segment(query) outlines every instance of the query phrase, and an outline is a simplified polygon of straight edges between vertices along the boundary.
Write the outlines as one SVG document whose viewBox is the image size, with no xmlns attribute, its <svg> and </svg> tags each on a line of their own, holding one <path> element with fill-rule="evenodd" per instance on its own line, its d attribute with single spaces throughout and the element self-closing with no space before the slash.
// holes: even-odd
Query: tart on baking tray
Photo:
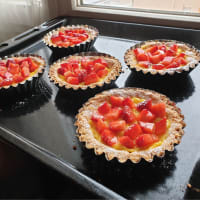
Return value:
<svg viewBox="0 0 200 200">
<path fill-rule="evenodd" d="M 73 50 L 83 51 L 88 50 L 86 49 L 92 45 L 92 44 L 96 39 L 99 33 L 97 29 L 94 27 L 86 25 L 68 25 L 70 26 L 61 27 L 50 32 L 45 35 L 43 40 L 47 46 L 48 45 L 50 47 L 55 48 L 53 47 L 63 48 L 71 50 L 72 50 L 73 46 L 74 48 L 79 46 L 82 49 L 75 49 Z"/>
<path fill-rule="evenodd" d="M 19 83 L 20 84 L 24 84 L 26 81 L 30 81 L 34 78 L 38 77 L 43 71 L 45 64 L 45 62 L 43 58 L 39 56 L 35 55 L 28 55 L 24 54 L 22 55 L 16 55 L 9 57 L 4 58 L 0 60 L 0 89 L 5 88 L 9 88 L 10 86 L 17 87 Z"/>
<path fill-rule="evenodd" d="M 103 92 L 88 100 L 79 111 L 75 125 L 78 127 L 77 131 L 79 135 L 79 140 L 86 143 L 86 147 L 90 149 L 94 148 L 96 154 L 99 155 L 105 152 L 106 159 L 110 160 L 116 157 L 120 162 L 124 162 L 129 159 L 135 163 L 139 162 L 143 157 L 146 161 L 151 162 L 154 156 L 163 157 L 165 153 L 165 150 L 171 151 L 174 149 L 174 145 L 179 143 L 183 134 L 184 134 L 183 129 L 185 125 L 182 115 L 179 108 L 165 96 L 154 91 L 136 88 L 125 88 L 123 89 L 114 89 Z"/>
<path fill-rule="evenodd" d="M 155 74 L 159 74 L 163 75 L 167 73 L 173 75 L 175 72 L 180 73 L 184 71 L 190 71 L 197 66 L 200 60 L 200 53 L 197 49 L 190 45 L 182 42 L 171 40 L 148 40 L 150 41 L 145 41 L 135 45 L 125 52 L 125 61 L 128 66 L 132 69 L 137 71 L 141 71 L 145 74 L 149 72 L 153 75 Z"/>
<path fill-rule="evenodd" d="M 51 80 L 53 80 L 55 84 L 57 84 L 61 87 L 77 89 L 87 89 L 88 87 L 93 88 L 97 86 L 101 86 L 105 83 L 109 83 L 116 78 L 120 74 L 121 70 L 121 65 L 119 61 L 115 58 L 107 54 L 101 53 L 91 52 L 85 53 L 75 54 L 57 61 L 50 68 L 49 75 Z"/>
</svg>

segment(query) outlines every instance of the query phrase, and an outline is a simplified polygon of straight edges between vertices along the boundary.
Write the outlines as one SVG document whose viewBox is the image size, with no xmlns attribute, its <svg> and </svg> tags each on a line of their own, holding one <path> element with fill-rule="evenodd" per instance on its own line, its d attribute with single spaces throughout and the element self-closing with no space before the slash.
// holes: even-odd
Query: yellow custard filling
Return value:
<svg viewBox="0 0 200 200">
<path fill-rule="evenodd" d="M 132 148 L 128 148 L 120 143 L 118 139 L 124 135 L 124 131 L 120 131 L 116 133 L 117 142 L 113 145 L 111 147 L 117 150 L 124 150 L 130 152 L 136 152 L 138 151 L 152 149 L 162 145 L 163 141 L 168 137 L 168 131 L 171 125 L 171 123 L 169 119 L 167 119 L 166 122 L 166 130 L 163 134 L 158 136 L 158 141 L 154 142 L 154 143 L 147 147 L 141 148 L 136 146 L 134 140 L 134 147 Z M 95 122 L 92 120 L 89 121 L 89 122 L 91 130 L 94 136 L 94 138 L 100 142 L 105 144 L 106 143 L 102 140 L 101 133 L 98 132 Z M 133 97 L 130 99 L 134 102 L 135 106 L 140 103 L 145 101 L 145 99 L 134 97 Z M 139 124 L 139 122 L 137 120 L 132 123 L 126 124 L 126 129 L 132 125 L 135 124 Z M 140 113 L 139 111 L 134 108 L 132 110 L 136 117 L 138 117 Z M 156 117 L 153 123 L 159 122 L 161 119 L 162 118 Z M 105 120 L 105 122 L 109 127 L 109 122 Z"/>
</svg>

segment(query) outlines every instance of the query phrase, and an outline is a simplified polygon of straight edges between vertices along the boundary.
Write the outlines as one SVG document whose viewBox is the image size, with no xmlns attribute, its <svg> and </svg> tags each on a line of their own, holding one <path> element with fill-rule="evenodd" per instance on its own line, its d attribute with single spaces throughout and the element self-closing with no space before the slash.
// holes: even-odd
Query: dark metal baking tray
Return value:
<svg viewBox="0 0 200 200">
<path fill-rule="evenodd" d="M 196 156 L 200 149 L 199 119 L 200 117 L 199 107 L 200 95 L 200 71 L 199 66 L 188 75 L 179 79 L 165 80 L 144 79 L 132 73 L 125 65 L 123 58 L 125 51 L 131 46 L 140 41 L 159 38 L 180 40 L 194 45 L 200 49 L 200 39 L 199 41 L 200 30 L 184 29 L 128 23 L 117 22 L 73 17 L 61 17 L 49 21 L 22 34 L 4 43 L 6 45 L 0 45 L 0 56 L 21 52 L 24 53 L 35 53 L 45 58 L 47 65 L 39 85 L 31 94 L 11 97 L 6 95 L 1 96 L 0 105 L 0 136 L 10 142 L 21 148 L 78 183 L 92 192 L 103 198 L 112 199 L 128 198 L 129 199 L 183 199 L 186 192 L 186 187 L 196 160 Z M 163 159 L 157 158 L 151 163 L 148 163 L 143 160 L 138 164 L 127 162 L 123 164 L 118 163 L 115 159 L 109 162 L 103 156 L 95 156 L 93 150 L 88 150 L 78 140 L 75 133 L 76 127 L 73 125 L 75 121 L 75 116 L 83 103 L 100 91 L 116 87 L 141 87 L 155 90 L 164 94 L 171 98 L 182 109 L 187 125 L 185 129 L 185 134 L 180 145 L 176 146 L 174 153 L 169 151 Z M 111 85 L 93 90 L 79 92 L 67 91 L 57 88 L 54 84 L 49 81 L 48 74 L 49 65 L 59 56 L 54 54 L 44 45 L 41 39 L 44 34 L 54 28 L 66 24 L 87 24 L 99 28 L 100 34 L 92 50 L 111 54 L 120 60 L 123 66 L 124 73 Z"/>
</svg>

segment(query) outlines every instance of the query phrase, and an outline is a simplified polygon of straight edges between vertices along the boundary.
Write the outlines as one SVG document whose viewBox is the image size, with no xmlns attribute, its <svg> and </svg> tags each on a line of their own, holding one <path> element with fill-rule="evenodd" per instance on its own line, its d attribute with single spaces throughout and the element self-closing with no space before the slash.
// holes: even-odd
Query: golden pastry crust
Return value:
<svg viewBox="0 0 200 200">
<path fill-rule="evenodd" d="M 44 36 L 43 41 L 47 46 L 52 47 L 61 48 L 66 49 L 72 47 L 74 48 L 83 44 L 89 43 L 93 41 L 98 37 L 99 33 L 99 32 L 95 27 L 87 25 L 69 25 L 67 26 L 63 26 L 51 31 Z M 68 47 L 58 46 L 55 44 L 51 42 L 51 37 L 56 34 L 60 31 L 63 31 L 67 29 L 78 29 L 76 28 L 80 28 L 85 30 L 89 37 L 84 41 L 78 44 L 75 44 Z"/>
<path fill-rule="evenodd" d="M 80 89 L 84 90 L 88 88 L 94 88 L 98 86 L 101 87 L 105 84 L 110 84 L 112 80 L 115 80 L 120 74 L 122 66 L 118 59 L 117 59 L 114 57 L 107 54 L 94 52 L 84 52 L 76 54 L 75 54 L 68 57 L 65 57 L 57 61 L 50 66 L 49 75 L 50 79 L 56 84 L 58 84 L 59 87 L 64 87 L 67 89 L 71 88 L 75 90 Z M 79 59 L 83 57 L 91 57 L 97 59 L 97 58 L 101 58 L 105 59 L 109 64 L 110 62 L 110 71 L 106 77 L 102 80 L 98 82 L 87 85 L 73 85 L 65 81 L 59 77 L 57 71 L 61 64 L 69 59 L 74 58 L 75 58 Z"/>
<path fill-rule="evenodd" d="M 184 133 L 183 129 L 185 126 L 184 120 L 183 122 L 184 117 L 181 113 L 180 108 L 176 107 L 175 103 L 169 100 L 166 96 L 151 90 L 136 88 L 123 88 L 121 89 L 114 89 L 103 92 L 89 99 L 83 106 L 79 111 L 77 115 L 75 124 L 78 128 L 77 129 L 78 136 L 80 141 L 85 143 L 86 148 L 90 149 L 94 149 L 95 154 L 98 155 L 105 153 L 105 156 L 108 161 L 114 159 L 112 158 L 117 158 L 119 162 L 123 163 L 129 159 L 134 163 L 138 163 L 142 158 L 149 162 L 153 161 L 154 156 L 163 157 L 166 150 L 170 151 L 174 151 L 174 145 L 179 144 Z M 98 106 L 106 100 L 108 100 L 111 95 L 126 97 L 136 97 L 144 99 L 152 99 L 152 103 L 164 102 L 166 105 L 166 110 L 167 116 L 171 123 L 171 125 L 169 129 L 167 138 L 163 141 L 161 145 L 154 148 L 151 148 L 139 151 L 130 152 L 123 150 L 117 150 L 104 144 L 99 141 L 95 139 L 89 123 L 93 111 L 97 110 Z"/>
<path fill-rule="evenodd" d="M 27 84 L 25 83 L 30 82 L 34 79 L 39 77 L 43 72 L 46 64 L 44 59 L 41 56 L 33 54 L 17 54 L 19 55 L 14 55 L 3 57 L 5 58 L 0 59 L 0 61 L 4 61 L 9 59 L 20 58 L 25 58 L 29 57 L 38 63 L 39 67 L 38 68 L 34 73 L 34 74 L 28 77 L 28 78 L 21 82 L 12 84 L 11 85 L 5 86 L 0 87 L 0 91 L 2 89 L 7 89 L 12 88 L 10 87 L 16 88 L 20 85 Z"/>
<path fill-rule="evenodd" d="M 133 46 L 129 49 L 126 52 L 124 56 L 124 60 L 128 67 L 129 65 L 130 69 L 132 69 L 138 72 L 140 71 L 144 73 L 145 74 L 150 73 L 151 75 L 155 75 L 157 74 L 162 75 L 162 76 L 167 74 L 172 75 L 173 75 L 176 73 L 181 74 L 179 73 L 185 72 L 189 72 L 193 69 L 199 64 L 200 60 L 200 51 L 198 50 L 193 46 L 189 44 L 183 42 L 172 40 L 167 40 L 161 39 L 159 40 L 150 40 L 139 43 Z M 175 68 L 166 69 L 158 70 L 150 68 L 144 68 L 137 65 L 138 61 L 137 61 L 133 51 L 135 48 L 139 48 L 143 47 L 144 48 L 149 47 L 153 45 L 161 45 L 163 44 L 169 46 L 173 44 L 177 44 L 179 48 L 183 49 L 189 61 L 187 64 L 187 65 Z"/>
</svg>

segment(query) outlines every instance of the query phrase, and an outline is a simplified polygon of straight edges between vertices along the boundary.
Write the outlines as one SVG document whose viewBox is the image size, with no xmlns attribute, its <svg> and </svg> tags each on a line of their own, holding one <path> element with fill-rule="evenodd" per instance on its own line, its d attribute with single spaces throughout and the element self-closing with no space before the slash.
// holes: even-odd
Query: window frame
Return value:
<svg viewBox="0 0 200 200">
<path fill-rule="evenodd" d="M 59 13 L 62 15 L 75 16 L 93 18 L 105 20 L 109 20 L 125 22 L 131 22 L 144 24 L 155 25 L 167 26 L 181 28 L 187 28 L 200 29 L 200 16 L 195 15 L 195 14 L 191 16 L 191 15 L 188 14 L 184 16 L 180 13 L 176 14 L 172 14 L 169 12 L 160 13 L 159 11 L 155 11 L 149 10 L 149 11 L 141 9 L 134 9 L 116 8 L 108 6 L 100 7 L 102 6 L 81 6 L 80 4 L 82 0 L 59 0 L 58 4 Z"/>
</svg>

